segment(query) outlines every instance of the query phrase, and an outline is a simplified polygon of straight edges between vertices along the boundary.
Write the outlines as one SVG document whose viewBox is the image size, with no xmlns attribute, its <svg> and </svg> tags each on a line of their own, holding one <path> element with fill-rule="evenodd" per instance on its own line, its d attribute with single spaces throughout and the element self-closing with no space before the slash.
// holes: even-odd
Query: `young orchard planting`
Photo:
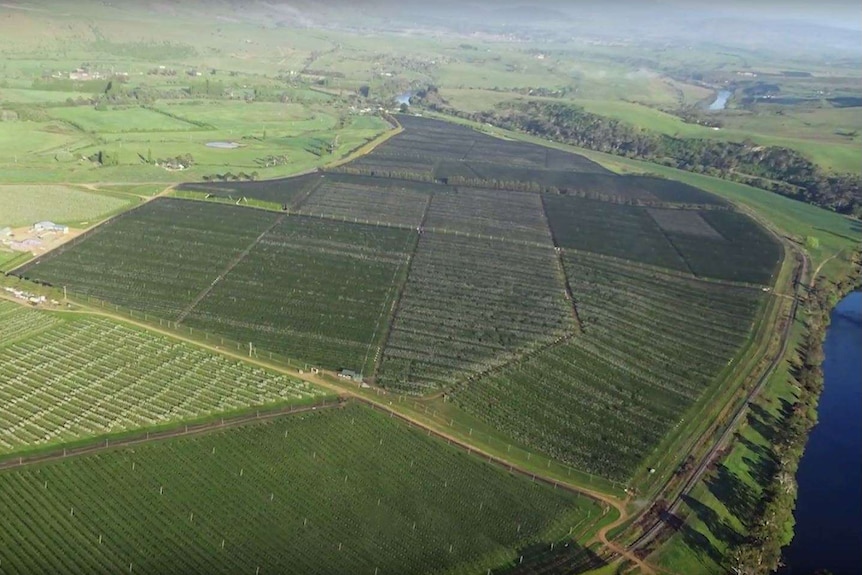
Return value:
<svg viewBox="0 0 862 575">
<path fill-rule="evenodd" d="M 551 239 L 543 211 L 540 197 L 536 194 L 505 191 L 459 188 L 450 191 L 438 193 L 433 197 L 426 222 L 426 228 L 444 231 L 551 245 Z"/>
<path fill-rule="evenodd" d="M 67 288 L 70 292 L 94 297 L 125 307 L 146 312 L 173 321 L 265 230 L 275 221 L 278 215 L 268 212 L 209 203 L 160 198 L 150 202 L 97 228 L 84 240 L 52 253 L 19 271 L 19 275 Z"/>
<path fill-rule="evenodd" d="M 245 198 L 250 198 L 290 207 L 313 191 L 321 182 L 321 178 L 317 173 L 300 176 L 264 181 L 185 183 L 176 188 L 183 191 L 201 192 L 219 198 L 228 198 L 238 202 Z"/>
<path fill-rule="evenodd" d="M 0 300 L 0 345 L 8 344 L 26 338 L 31 335 L 59 324 L 61 320 L 55 316 L 26 309 L 15 303 Z"/>
<path fill-rule="evenodd" d="M 420 226 L 433 186 L 415 182 L 339 174 L 329 174 L 323 178 L 322 183 L 301 207 L 300 212 L 305 214 L 374 224 L 379 223 L 414 228 Z"/>
<path fill-rule="evenodd" d="M 398 574 L 426 573 L 429 566 L 484 573 L 490 568 L 518 560 L 519 550 L 534 544 L 548 547 L 548 542 L 581 537 L 594 531 L 603 511 L 594 501 L 503 471 L 369 408 L 354 406 L 283 417 L 273 422 L 76 458 L 0 474 L 0 559 L 4 573 L 93 573 L 97 572 L 170 573 L 233 573 Z"/>
<path fill-rule="evenodd" d="M 19 338 L 5 337 L 0 345 L 0 455 L 42 446 L 142 428 L 277 402 L 301 402 L 324 396 L 322 392 L 303 382 L 201 350 L 191 345 L 148 334 L 105 319 L 53 320 L 55 316 L 4 304 L 0 311 L 4 326 L 25 323 L 41 330 L 26 337 L 27 329 L 18 332 Z M 7 305 L 17 308 L 10 312 Z"/>
<path fill-rule="evenodd" d="M 765 285 L 771 285 L 781 257 L 781 245 L 752 220 L 743 214 L 727 209 L 688 210 L 680 209 L 656 209 L 547 193 L 543 198 L 555 241 L 559 246 L 603 254 L 690 273 L 699 277 Z"/>
<path fill-rule="evenodd" d="M 223 204 L 157 199 L 101 227 L 75 245 L 31 263 L 20 274 L 149 313 L 213 335 L 319 367 L 351 370 L 387 390 L 412 394 L 454 393 L 455 407 L 485 422 L 507 439 L 594 474 L 625 481 L 728 375 L 733 362 L 746 348 L 765 288 L 772 284 L 782 253 L 777 240 L 730 204 L 694 187 L 656 177 L 616 175 L 579 156 L 532 144 L 499 139 L 463 126 L 411 116 L 398 116 L 404 130 L 359 159 L 322 172 L 277 181 L 192 184 L 186 187 L 220 196 L 256 198 L 287 208 L 279 213 Z"/>
</svg>

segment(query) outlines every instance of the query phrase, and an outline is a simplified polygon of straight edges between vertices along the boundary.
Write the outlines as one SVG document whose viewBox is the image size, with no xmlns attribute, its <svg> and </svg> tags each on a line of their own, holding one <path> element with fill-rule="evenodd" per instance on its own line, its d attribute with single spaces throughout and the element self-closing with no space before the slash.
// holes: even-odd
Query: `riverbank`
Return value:
<svg viewBox="0 0 862 575">
<path fill-rule="evenodd" d="M 862 432 L 862 294 L 857 290 L 844 298 L 833 310 L 824 345 L 824 385 L 818 408 L 818 423 L 811 433 L 797 475 L 798 497 L 794 515 L 796 523 L 794 540 L 784 553 L 785 568 L 780 572 L 784 575 L 802 575 L 825 569 L 836 575 L 858 573 L 861 562 L 858 552 L 862 545 Z"/>
</svg>

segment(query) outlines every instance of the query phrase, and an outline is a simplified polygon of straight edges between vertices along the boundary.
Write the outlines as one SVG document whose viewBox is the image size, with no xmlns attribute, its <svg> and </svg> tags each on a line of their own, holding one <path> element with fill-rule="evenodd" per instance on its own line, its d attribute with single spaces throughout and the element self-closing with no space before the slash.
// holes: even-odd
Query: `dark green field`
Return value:
<svg viewBox="0 0 862 575">
<path fill-rule="evenodd" d="M 108 452 L 12 471 L 0 472 L 0 561 L 3 573 L 195 573 L 400 574 L 434 572 L 483 572 L 515 561 L 523 549 L 535 545 L 543 548 L 570 535 L 582 539 L 593 531 L 602 514 L 596 502 L 503 471 L 371 409 L 356 405 L 282 418 L 272 422 Z M 590 565 L 589 551 L 581 551 L 581 562 Z"/>
<path fill-rule="evenodd" d="M 191 326 L 227 336 L 236 341 L 253 343 L 261 348 L 334 369 L 347 368 L 361 372 L 377 351 L 377 343 L 385 328 L 388 310 L 395 295 L 394 281 L 406 264 L 407 253 L 415 240 L 415 232 L 394 228 L 379 227 L 298 216 L 288 216 L 262 238 L 240 263 L 216 285 L 187 316 L 186 323 Z"/>
<path fill-rule="evenodd" d="M 18 274 L 59 286 L 66 286 L 72 292 L 90 296 L 173 320 L 236 258 L 269 226 L 275 222 L 276 214 L 259 210 L 237 209 L 223 205 L 168 199 L 157 199 L 108 222 L 81 239 L 20 270 Z"/>
<path fill-rule="evenodd" d="M 724 209 L 708 210 L 662 210 L 552 194 L 545 195 L 547 213 L 556 244 L 562 247 L 594 252 L 694 274 L 699 277 L 769 285 L 773 282 L 781 257 L 781 248 L 777 241 L 748 217 L 738 212 Z"/>
</svg>

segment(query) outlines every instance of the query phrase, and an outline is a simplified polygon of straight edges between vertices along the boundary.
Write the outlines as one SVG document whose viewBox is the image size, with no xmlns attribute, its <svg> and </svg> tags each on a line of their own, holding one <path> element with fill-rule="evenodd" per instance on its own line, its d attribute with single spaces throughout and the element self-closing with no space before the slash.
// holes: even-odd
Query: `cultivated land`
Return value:
<svg viewBox="0 0 862 575">
<path fill-rule="evenodd" d="M 308 403 L 325 396 L 324 392 L 302 381 L 254 367 L 174 341 L 104 319 L 27 310 L 16 304 L 0 300 L 0 399 L 5 407 L 0 414 L 0 456 L 107 435 L 141 429 L 274 403 Z"/>
<path fill-rule="evenodd" d="M 282 218 L 189 312 L 185 319 L 188 325 L 228 336 L 235 340 L 253 342 L 261 348 L 333 369 L 346 368 L 361 372 L 378 351 L 378 340 L 385 328 L 388 310 L 395 296 L 394 280 L 405 267 L 413 239 L 408 231 L 296 216 Z"/>
<path fill-rule="evenodd" d="M 4 573 L 125 571 L 131 567 L 135 573 L 209 572 L 350 573 L 426 573 L 431 565 L 436 572 L 477 572 L 516 561 L 521 550 L 574 536 L 584 538 L 594 532 L 602 510 L 594 501 L 511 474 L 463 453 L 370 408 L 353 406 L 284 417 L 274 422 L 81 457 L 0 474 L 3 545 L 0 552 Z M 589 551 L 581 551 L 582 565 L 590 566 Z"/>
<path fill-rule="evenodd" d="M 572 290 L 575 294 L 583 335 L 551 346 L 525 360 L 512 362 L 503 369 L 455 390 L 455 401 L 483 421 L 564 462 L 589 472 L 625 481 L 683 414 L 710 386 L 714 378 L 734 357 L 751 329 L 752 319 L 762 297 L 759 289 L 725 286 L 668 273 L 656 268 L 634 266 L 623 260 L 579 252 L 563 255 Z"/>
<path fill-rule="evenodd" d="M 532 472 L 609 493 L 622 521 L 649 509 L 656 497 L 672 497 L 755 381 L 781 343 L 781 314 L 791 306 L 791 262 L 796 251 L 809 255 L 809 274 L 834 280 L 845 276 L 862 237 L 859 222 L 751 187 L 478 125 L 474 129 L 398 115 L 404 130 L 386 143 L 374 139 L 392 125 L 374 112 L 404 90 L 438 86 L 439 96 L 461 111 L 485 110 L 515 100 L 571 103 L 655 133 L 792 147 L 830 173 L 859 172 L 858 65 L 853 58 L 826 66 L 808 58 L 713 45 L 679 50 L 633 40 L 611 45 L 580 39 L 573 29 L 537 42 L 493 35 L 359 34 L 329 28 L 344 15 L 330 11 L 325 31 L 257 18 L 213 1 L 203 12 L 192 2 L 171 7 L 170 15 L 84 3 L 74 13 L 50 0 L 32 0 L 34 11 L 0 6 L 0 168 L 4 183 L 22 183 L 31 192 L 82 183 L 126 204 L 76 220 L 38 216 L 81 228 L 184 180 L 182 196 L 289 212 L 285 217 L 246 208 L 158 200 L 99 229 L 61 255 L 24 271 L 33 277 L 41 264 L 57 287 L 74 278 L 73 302 L 91 295 L 122 305 L 106 313 L 134 316 L 121 327 L 150 352 L 150 329 L 165 329 L 236 352 L 261 367 L 267 347 L 314 365 L 359 369 L 374 387 L 364 390 L 343 382 L 337 386 Z M 97 570 L 103 568 L 163 571 L 166 562 L 193 570 L 256 570 L 260 555 L 301 562 L 303 572 L 340 571 L 350 559 L 372 572 L 408 572 L 422 559 L 477 574 L 516 560 L 522 549 L 543 551 L 511 572 L 588 568 L 592 557 L 566 536 L 566 521 L 547 514 L 548 535 L 507 539 L 454 504 L 482 495 L 434 495 L 448 509 L 437 539 L 405 541 L 378 525 L 406 525 L 407 513 L 378 515 L 368 484 L 395 501 L 410 500 L 427 515 L 432 506 L 403 467 L 375 460 L 379 437 L 344 448 L 352 434 L 334 425 L 342 453 L 335 471 L 312 453 L 313 470 L 333 479 L 319 508 L 360 506 L 352 529 L 315 531 L 295 550 L 282 544 L 302 534 L 297 516 L 318 491 L 259 481 L 237 494 L 226 480 L 211 488 L 238 505 L 219 510 L 188 477 L 220 477 L 210 457 L 213 447 L 242 478 L 253 468 L 300 473 L 279 457 L 244 440 L 253 428 L 150 446 L 143 484 L 127 474 L 132 450 L 0 474 L 0 483 L 11 479 L 3 515 L 25 544 L 0 554 L 0 572 Z M 780 429 L 783 406 L 797 398 L 787 363 L 780 363 L 726 462 L 687 492 L 679 519 L 687 522 L 648 562 L 678 573 L 726 572 L 728 545 L 746 533 L 759 497 L 773 430 Z M 103 326 L 104 318 L 72 316 L 20 317 L 0 309 L 0 354 L 31 341 L 65 357 L 67 348 L 46 339 L 55 330 L 76 347 L 113 351 L 81 325 Z M 530 321 L 510 322 L 528 312 L 514 297 L 528 290 L 534 304 L 558 289 L 563 321 L 553 338 L 532 331 Z M 271 497 L 270 505 L 293 498 L 285 507 L 227 560 L 217 554 L 238 540 L 207 528 L 240 524 Z M 369 479 L 355 501 L 341 501 L 343 477 L 369 460 L 386 472 Z M 111 384 L 131 389 L 148 375 L 131 360 Z M 582 544 L 591 538 L 600 512 L 580 500 L 588 518 L 572 532 Z M 727 111 L 704 112 L 718 85 L 735 87 Z M 785 266 L 779 276 L 780 247 L 741 211 L 785 235 Z M 746 103 L 747 89 L 770 83 L 784 96 Z M 192 363 L 177 363 L 192 384 L 201 349 L 184 342 Z M 652 568 L 608 542 L 606 530 L 596 539 L 647 574 Z M 158 165 L 160 160 L 192 154 L 195 164 L 180 171 Z M 157 500 L 164 514 L 150 514 L 159 485 L 189 497 Z M 29 370 L 15 390 L 44 388 L 43 374 Z M 103 77 L 88 82 L 65 79 L 82 64 Z M 491 506 L 500 517 L 521 508 L 499 496 Z M 408 431 L 376 415 L 366 425 L 374 429 Z M 22 264 L 23 257 L 0 251 L 0 270 Z M 482 464 L 468 479 L 487 486 L 492 469 Z M 451 532 L 484 555 L 448 546 Z M 301 437 L 307 447 L 329 430 L 328 423 Z M 338 381 L 290 371 L 289 382 L 301 376 L 330 387 Z M 62 426 L 74 416 L 59 411 L 41 423 Z M 536 293 L 521 272 L 525 261 L 535 266 Z M 618 537 L 617 542 L 634 540 L 647 518 Z M 453 285 L 448 301 L 433 281 L 437 276 Z M 184 477 L 167 486 L 163 462 Z M 44 358 L 26 345 L 21 352 L 34 365 Z M 166 404 L 138 406 L 154 419 Z M 62 375 L 80 368 L 52 357 Z M 132 489 L 94 490 L 122 479 Z M 805 328 L 796 321 L 789 357 Z M 54 469 L 48 489 L 34 476 Z M 206 147 L 209 142 L 234 142 L 234 150 Z M 323 166 L 323 173 L 283 178 Z M 57 210 L 65 197 L 39 205 Z M 201 454 L 188 445 L 209 439 Z M 635 495 L 623 502 L 623 484 Z"/>
<path fill-rule="evenodd" d="M 449 155 L 451 165 L 471 165 L 461 157 L 479 152 L 504 164 L 517 155 L 525 166 L 549 162 L 549 148 L 498 139 L 445 122 L 399 115 L 404 131 L 360 159 L 327 172 L 274 182 L 188 185 L 190 191 L 214 190 L 216 203 L 225 196 L 259 199 L 287 214 L 215 203 L 159 198 L 99 229 L 75 245 L 24 267 L 20 274 L 109 301 L 319 367 L 355 370 L 389 391 L 412 394 L 451 393 L 464 414 L 494 428 L 511 441 L 586 472 L 619 481 L 628 480 L 699 399 L 718 385 L 750 333 L 763 291 L 774 279 L 782 248 L 750 219 L 722 200 L 691 187 L 666 180 L 576 171 L 593 165 L 575 155 L 554 151 L 554 167 L 567 166 L 567 187 L 551 189 L 526 179 L 545 168 L 523 167 L 520 180 L 485 180 L 483 189 L 430 180 L 414 168 L 417 157 L 430 166 L 436 153 Z M 381 157 L 399 168 L 381 175 L 366 168 Z M 161 262 L 167 250 L 176 255 L 168 268 Z M 594 194 L 582 198 L 580 177 Z M 445 149 L 433 143 L 449 138 L 456 142 Z M 643 206 L 618 203 L 635 197 Z"/>
<path fill-rule="evenodd" d="M 552 340 L 574 329 L 571 306 L 566 303 L 563 278 L 556 266 L 556 260 L 552 247 L 516 246 L 497 241 L 430 232 L 422 235 L 397 309 L 384 353 L 379 380 L 384 386 L 415 393 L 437 389 L 517 356 L 540 343 Z"/>
</svg>

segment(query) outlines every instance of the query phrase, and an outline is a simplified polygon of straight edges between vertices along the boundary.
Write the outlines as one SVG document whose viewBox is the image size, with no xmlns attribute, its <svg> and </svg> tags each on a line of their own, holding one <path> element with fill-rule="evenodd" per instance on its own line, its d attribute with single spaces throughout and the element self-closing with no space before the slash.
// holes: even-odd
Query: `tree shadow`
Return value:
<svg viewBox="0 0 862 575">
<path fill-rule="evenodd" d="M 518 550 L 519 559 L 512 566 L 490 570 L 493 575 L 529 575 L 565 573 L 571 575 L 577 575 L 603 567 L 607 564 L 592 550 L 573 541 L 555 543 L 553 550 L 548 542 L 540 542 L 522 548 Z"/>
<path fill-rule="evenodd" d="M 725 465 L 719 465 L 715 474 L 710 476 L 705 482 L 707 487 L 714 496 L 726 507 L 728 511 L 744 525 L 748 527 L 750 518 L 754 516 L 759 506 L 759 499 L 753 489 L 745 483 Z M 756 448 L 766 452 L 767 450 L 761 446 L 752 444 Z M 764 454 L 771 458 L 771 453 Z"/>
<path fill-rule="evenodd" d="M 760 434 L 765 440 L 771 444 L 775 442 L 781 432 L 780 425 L 783 418 L 784 411 L 790 404 L 785 405 L 786 401 L 782 399 L 782 415 L 775 417 L 760 405 L 753 403 L 749 404 L 749 409 L 747 417 L 748 425 Z"/>
<path fill-rule="evenodd" d="M 720 541 L 726 546 L 734 545 L 742 539 L 741 535 L 711 508 L 691 497 L 686 495 L 683 499 L 689 508 L 706 527 L 716 540 Z M 712 559 L 716 564 L 721 564 L 724 556 L 708 537 L 690 527 L 688 522 L 678 530 L 688 546 L 693 550 Z"/>
</svg>

